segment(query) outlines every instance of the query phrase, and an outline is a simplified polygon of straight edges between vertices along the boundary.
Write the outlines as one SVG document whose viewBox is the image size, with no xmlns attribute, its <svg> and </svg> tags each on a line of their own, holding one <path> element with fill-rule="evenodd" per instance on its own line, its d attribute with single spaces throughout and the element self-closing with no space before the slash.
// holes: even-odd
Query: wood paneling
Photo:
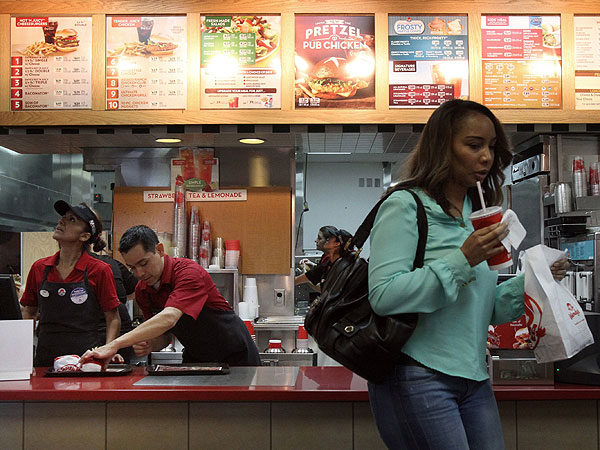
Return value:
<svg viewBox="0 0 600 450">
<path fill-rule="evenodd" d="M 364 0 L 360 2 L 341 0 L 325 2 L 318 0 L 296 0 L 275 2 L 262 0 L 210 0 L 205 2 L 165 0 L 150 3 L 139 0 L 129 1 L 70 1 L 49 3 L 38 1 L 0 1 L 0 34 L 0 59 L 8 61 L 10 44 L 8 23 L 11 15 L 93 15 L 93 87 L 92 110 L 78 111 L 31 111 L 9 112 L 9 88 L 0 89 L 0 126 L 51 126 L 188 124 L 252 124 L 400 123 L 424 123 L 431 113 L 431 109 L 388 109 L 387 15 L 392 14 L 469 14 L 470 99 L 482 102 L 481 71 L 481 45 L 480 18 L 482 14 L 562 14 L 563 79 L 563 108 L 559 110 L 496 110 L 498 116 L 504 123 L 589 123 L 600 122 L 600 111 L 576 111 L 574 97 L 574 41 L 573 14 L 600 14 L 600 5 L 597 0 L 566 1 L 552 0 L 513 0 L 501 3 L 490 1 L 459 2 L 444 0 L 415 3 L 407 0 L 393 1 Z M 104 62 L 105 16 L 112 14 L 188 14 L 188 108 L 184 111 L 173 110 L 155 111 L 105 111 L 105 77 Z M 375 15 L 376 54 L 378 59 L 376 69 L 376 105 L 374 110 L 336 110 L 334 116 L 327 110 L 295 110 L 293 106 L 294 52 L 294 14 L 360 14 Z M 282 110 L 200 110 L 200 34 L 199 27 L 201 14 L 236 14 L 240 13 L 281 14 Z M 9 69 L 7 63 L 0 72 L 0 85 L 8 87 Z"/>
<path fill-rule="evenodd" d="M 50 256 L 57 252 L 59 249 L 57 242 L 52 238 L 53 232 L 25 232 L 21 233 L 22 238 L 21 245 L 22 245 L 21 258 L 23 286 L 24 287 L 30 269 L 33 263 L 37 260 L 44 257 Z"/>
<path fill-rule="evenodd" d="M 239 202 L 187 202 L 188 217 L 192 206 L 198 206 L 202 221 L 206 220 L 210 221 L 212 238 L 219 236 L 226 240 L 239 239 L 241 244 L 240 274 L 289 274 L 291 265 L 291 188 L 269 188 L 247 188 L 247 201 Z M 173 203 L 143 203 L 143 192 L 153 190 L 168 190 L 168 188 L 117 187 L 114 192 L 113 209 L 113 228 L 115 248 L 125 230 L 133 225 L 144 224 L 159 232 L 173 233 Z M 115 257 L 120 258 L 119 254 L 115 251 Z"/>
</svg>

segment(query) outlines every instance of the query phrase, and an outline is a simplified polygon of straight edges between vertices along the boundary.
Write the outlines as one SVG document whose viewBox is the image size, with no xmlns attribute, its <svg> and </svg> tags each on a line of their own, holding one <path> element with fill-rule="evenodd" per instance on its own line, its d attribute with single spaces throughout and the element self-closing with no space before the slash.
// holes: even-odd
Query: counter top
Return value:
<svg viewBox="0 0 600 450">
<path fill-rule="evenodd" d="M 300 367 L 295 384 L 291 386 L 142 386 L 134 384 L 146 376 L 146 368 L 136 366 L 131 374 L 123 376 L 105 377 L 66 378 L 43 377 L 47 369 L 35 368 L 30 380 L 14 381 L 0 381 L 0 401 L 204 401 L 351 401 L 355 402 L 368 401 L 367 384 L 365 380 L 342 367 Z M 493 386 L 497 400 L 545 400 L 600 399 L 600 386 L 565 384 L 557 384 L 547 386 Z"/>
</svg>

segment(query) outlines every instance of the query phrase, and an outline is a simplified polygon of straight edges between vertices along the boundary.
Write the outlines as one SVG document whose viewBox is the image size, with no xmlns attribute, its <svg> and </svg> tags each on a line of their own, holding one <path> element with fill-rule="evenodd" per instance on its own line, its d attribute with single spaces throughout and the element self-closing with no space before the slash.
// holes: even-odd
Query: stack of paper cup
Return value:
<svg viewBox="0 0 600 450">
<path fill-rule="evenodd" d="M 220 237 L 215 237 L 212 255 L 211 264 L 217 265 L 221 268 L 224 268 L 225 253 L 223 239 Z"/>
<path fill-rule="evenodd" d="M 245 321 L 248 320 L 253 320 L 254 316 L 250 314 L 250 304 L 247 302 L 239 302 L 238 305 L 238 314 L 241 319 Z"/>
<path fill-rule="evenodd" d="M 582 156 L 575 156 L 573 162 L 573 185 L 575 193 L 575 197 L 580 197 L 587 196 L 587 187 L 585 167 L 584 161 Z"/>
<path fill-rule="evenodd" d="M 240 244 L 239 240 L 230 240 L 225 242 L 225 268 L 238 268 L 239 259 L 240 253 Z"/>
<path fill-rule="evenodd" d="M 257 291 L 256 278 L 246 278 L 243 290 L 243 302 L 248 303 L 249 307 L 249 314 L 252 319 L 258 317 L 258 296 Z"/>
</svg>

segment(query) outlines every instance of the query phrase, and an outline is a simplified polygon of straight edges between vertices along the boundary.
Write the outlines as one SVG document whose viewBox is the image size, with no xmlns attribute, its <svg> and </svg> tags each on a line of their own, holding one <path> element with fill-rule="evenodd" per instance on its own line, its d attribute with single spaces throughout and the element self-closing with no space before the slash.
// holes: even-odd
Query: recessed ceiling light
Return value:
<svg viewBox="0 0 600 450">
<path fill-rule="evenodd" d="M 177 143 L 181 142 L 181 139 L 177 138 L 159 138 L 155 139 L 155 142 L 160 143 Z"/>
<path fill-rule="evenodd" d="M 238 140 L 240 143 L 256 145 L 257 144 L 261 144 L 265 142 L 265 140 L 264 139 L 256 138 L 242 138 Z"/>
</svg>

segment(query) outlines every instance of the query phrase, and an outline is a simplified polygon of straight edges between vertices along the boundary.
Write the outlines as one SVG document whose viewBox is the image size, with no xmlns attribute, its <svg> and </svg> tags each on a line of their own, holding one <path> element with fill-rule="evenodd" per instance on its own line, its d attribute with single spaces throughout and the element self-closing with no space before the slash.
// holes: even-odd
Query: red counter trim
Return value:
<svg viewBox="0 0 600 450">
<path fill-rule="evenodd" d="M 264 387 L 260 386 L 224 387 L 215 386 L 211 387 L 133 386 L 146 375 L 144 368 L 135 368 L 133 374 L 128 376 L 77 378 L 45 378 L 45 369 L 36 369 L 30 380 L 20 381 L 0 381 L 0 401 L 26 401 L 37 402 L 50 401 L 54 402 L 71 401 L 100 402 L 105 401 L 116 402 L 139 401 L 170 402 L 177 401 L 280 402 L 300 401 L 361 402 L 368 401 L 367 382 L 342 367 L 302 367 L 299 372 L 296 385 L 289 387 Z M 600 399 L 600 386 L 556 384 L 552 386 L 494 386 L 495 398 L 500 401 L 513 400 L 551 400 Z"/>
</svg>

